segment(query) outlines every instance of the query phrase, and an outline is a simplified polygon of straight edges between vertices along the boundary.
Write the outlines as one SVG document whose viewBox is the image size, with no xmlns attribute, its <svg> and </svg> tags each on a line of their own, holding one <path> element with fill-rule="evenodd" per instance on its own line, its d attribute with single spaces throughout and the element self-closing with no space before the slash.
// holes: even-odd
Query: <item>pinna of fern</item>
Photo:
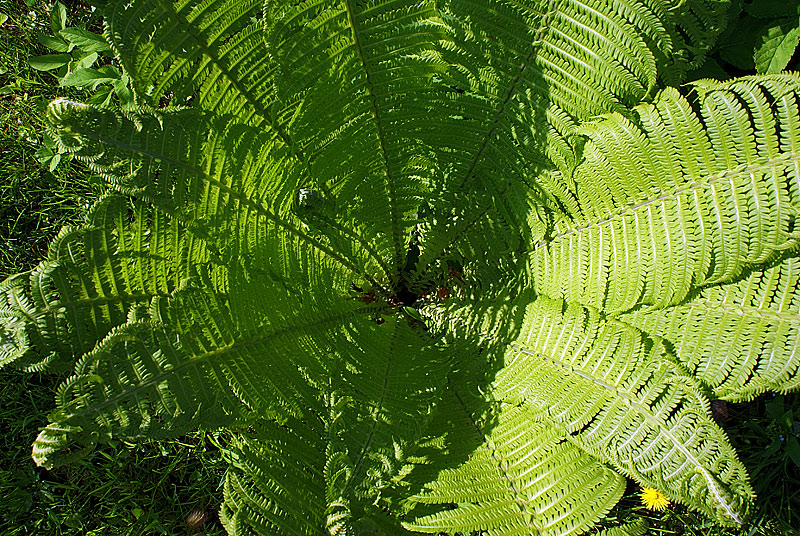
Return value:
<svg viewBox="0 0 800 536">
<path fill-rule="evenodd" d="M 737 401 L 798 387 L 797 209 L 800 192 L 800 79 L 792 73 L 677 86 L 699 64 L 723 26 L 729 3 L 675 0 L 367 1 L 136 0 L 104 4 L 105 37 L 131 80 L 136 105 L 116 110 L 58 99 L 47 109 L 52 138 L 108 181 L 108 190 L 91 208 L 84 226 L 62 230 L 40 265 L 0 284 L 1 364 L 65 375 L 50 422 L 33 445 L 34 460 L 47 467 L 67 462 L 113 437 L 170 438 L 196 427 L 229 428 L 235 436 L 220 517 L 231 535 L 464 533 L 562 535 L 586 532 L 620 499 L 628 477 L 725 524 L 745 522 L 753 497 L 746 469 L 710 415 L 709 398 Z M 640 522 L 609 529 L 612 534 L 642 534 Z M 169 91 L 173 105 L 158 109 L 159 97 Z"/>
</svg>

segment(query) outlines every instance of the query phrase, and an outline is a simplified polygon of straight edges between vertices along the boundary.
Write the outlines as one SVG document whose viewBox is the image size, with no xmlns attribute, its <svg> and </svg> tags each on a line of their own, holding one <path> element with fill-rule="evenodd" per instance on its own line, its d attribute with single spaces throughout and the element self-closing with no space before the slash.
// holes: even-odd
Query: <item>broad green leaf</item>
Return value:
<svg viewBox="0 0 800 536">
<path fill-rule="evenodd" d="M 55 51 L 60 52 L 69 52 L 72 48 L 71 44 L 67 42 L 61 38 L 43 34 L 44 33 L 37 33 L 37 40 L 42 44 Z"/>
<path fill-rule="evenodd" d="M 754 55 L 755 68 L 758 73 L 777 73 L 784 69 L 794 54 L 800 39 L 800 28 L 798 18 L 796 17 L 770 27 L 761 38 L 761 43 L 757 44 Z"/>
<path fill-rule="evenodd" d="M 106 107 L 111 101 L 114 91 L 111 87 L 98 87 L 93 93 L 87 100 L 87 103 L 100 107 Z"/>
<path fill-rule="evenodd" d="M 129 87 L 129 80 L 127 76 L 123 74 L 121 78 L 112 83 L 115 92 L 120 100 L 120 104 L 123 108 L 134 104 L 134 100 L 133 95 Z"/>
<path fill-rule="evenodd" d="M 66 28 L 58 32 L 60 36 L 73 45 L 86 52 L 94 52 L 109 51 L 110 47 L 106 41 L 101 36 L 80 28 Z"/>
<path fill-rule="evenodd" d="M 36 150 L 35 156 L 40 163 L 48 168 L 48 170 L 52 172 L 58 165 L 61 159 L 60 155 L 54 152 L 51 148 L 46 146 L 43 146 Z"/>
<path fill-rule="evenodd" d="M 786 447 L 788 454 L 795 466 L 800 467 L 800 443 L 797 437 L 793 436 L 789 436 L 786 440 L 787 445 Z"/>
<path fill-rule="evenodd" d="M 97 69 L 89 68 L 79 68 L 66 75 L 60 82 L 60 86 L 84 86 L 94 90 L 99 84 L 106 83 L 112 83 L 120 79 L 120 74 L 113 66 L 103 66 Z"/>
<path fill-rule="evenodd" d="M 69 64 L 70 72 L 77 70 L 91 67 L 98 59 L 98 54 L 94 52 L 79 51 L 77 50 L 72 52 L 72 60 Z"/>
<path fill-rule="evenodd" d="M 29 63 L 33 69 L 43 71 L 49 71 L 66 65 L 74 58 L 67 54 L 56 54 L 54 55 L 45 55 L 33 57 L 29 59 Z"/>
<path fill-rule="evenodd" d="M 50 22 L 51 28 L 54 34 L 58 34 L 61 30 L 65 28 L 67 17 L 65 5 L 58 1 L 56 1 L 52 9 L 50 17 Z"/>
</svg>

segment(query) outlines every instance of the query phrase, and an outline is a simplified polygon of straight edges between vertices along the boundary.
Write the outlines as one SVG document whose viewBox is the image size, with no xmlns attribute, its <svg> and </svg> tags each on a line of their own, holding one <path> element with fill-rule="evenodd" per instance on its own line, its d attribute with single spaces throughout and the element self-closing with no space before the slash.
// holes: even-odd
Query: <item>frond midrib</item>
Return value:
<svg viewBox="0 0 800 536">
<path fill-rule="evenodd" d="M 378 422 L 378 417 L 380 413 L 384 408 L 384 403 L 388 388 L 388 383 L 389 375 L 391 370 L 394 353 L 391 351 L 396 341 L 399 334 L 400 325 L 398 322 L 394 327 L 387 353 L 387 360 L 385 369 L 382 377 L 381 392 L 380 397 L 377 404 L 372 407 L 371 414 L 372 420 L 370 424 L 370 428 L 365 441 L 361 448 L 357 459 L 353 465 L 353 470 L 344 487 L 343 494 L 346 495 L 353 486 L 358 484 L 354 481 L 359 475 L 360 468 L 370 448 Z"/>
<path fill-rule="evenodd" d="M 326 325 L 342 323 L 342 313 L 334 313 L 319 319 L 315 322 L 289 325 L 265 335 L 249 338 L 243 341 L 238 341 L 195 356 L 167 370 L 163 371 L 144 382 L 126 390 L 116 396 L 99 403 L 88 406 L 82 410 L 71 413 L 62 421 L 67 422 L 73 419 L 80 419 L 89 415 L 101 412 L 106 408 L 112 406 L 125 399 L 136 398 L 136 394 L 142 391 L 148 390 L 167 378 L 187 368 L 195 367 L 199 364 L 216 360 L 240 349 L 263 344 L 268 341 L 286 335 L 295 335 L 302 331 L 321 327 Z M 373 312 L 381 309 L 377 307 L 361 307 L 350 312 L 355 313 Z M 151 321 L 138 324 L 153 329 L 158 329 L 163 327 L 160 323 Z M 135 327 L 137 324 L 121 325 L 123 329 L 127 326 Z M 109 335 L 115 335 L 116 330 Z"/>
<path fill-rule="evenodd" d="M 779 166 L 800 163 L 800 153 L 790 153 L 786 155 L 768 159 L 759 163 L 740 166 L 732 170 L 726 170 L 718 174 L 711 174 L 707 180 L 693 182 L 689 184 L 679 185 L 669 191 L 662 192 L 658 195 L 642 201 L 635 202 L 619 207 L 600 218 L 596 218 L 568 228 L 554 235 L 548 239 L 537 242 L 532 249 L 532 253 L 558 240 L 595 228 L 604 226 L 614 221 L 619 221 L 641 209 L 645 209 L 660 202 L 670 199 L 676 199 L 681 196 L 699 190 L 711 187 L 715 184 L 725 181 L 734 184 L 735 179 L 750 175 L 754 172 L 770 169 Z"/>
<path fill-rule="evenodd" d="M 521 514 L 526 515 L 530 515 L 532 519 L 538 521 L 537 516 L 533 513 L 528 511 L 526 501 L 516 483 L 514 477 L 510 475 L 503 465 L 503 460 L 498 457 L 495 450 L 490 448 L 489 443 L 489 439 L 480 426 L 475 420 L 472 414 L 468 409 L 463 399 L 455 389 L 451 389 L 454 395 L 469 420 L 471 425 L 481 441 L 481 446 L 490 452 L 490 455 L 496 464 L 497 470 L 507 484 L 508 488 L 513 494 L 514 502 L 519 509 Z"/>
<path fill-rule="evenodd" d="M 343 0 L 346 11 L 348 23 L 351 29 L 356 50 L 366 78 L 365 89 L 367 93 L 372 111 L 384 168 L 384 174 L 388 197 L 391 225 L 391 231 L 394 254 L 394 263 L 397 270 L 403 266 L 403 246 L 400 234 L 399 219 L 397 205 L 397 195 L 395 187 L 396 176 L 394 177 L 389 164 L 385 142 L 386 134 L 384 130 L 374 91 L 374 85 L 361 40 L 353 11 L 352 0 Z"/>
</svg>

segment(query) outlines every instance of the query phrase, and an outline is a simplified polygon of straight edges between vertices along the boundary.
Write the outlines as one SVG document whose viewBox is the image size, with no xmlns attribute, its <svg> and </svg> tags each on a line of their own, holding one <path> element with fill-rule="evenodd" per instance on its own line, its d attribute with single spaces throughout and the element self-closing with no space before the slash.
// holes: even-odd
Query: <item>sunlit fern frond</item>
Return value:
<svg viewBox="0 0 800 536">
<path fill-rule="evenodd" d="M 26 369 L 70 370 L 81 355 L 88 352 L 116 326 L 124 323 L 140 308 L 146 308 L 154 297 L 171 294 L 190 273 L 191 262 L 202 263 L 206 256 L 202 248 L 198 249 L 189 236 L 185 235 L 180 224 L 162 213 L 154 212 L 144 204 L 129 210 L 123 197 L 111 195 L 102 199 L 92 207 L 83 226 L 75 228 L 65 228 L 51 244 L 48 258 L 31 271 L 9 278 L 0 288 L 5 295 L 0 311 L 16 329 L 7 344 L 10 350 L 2 361 Z"/>
<path fill-rule="evenodd" d="M 256 18 L 264 4 L 258 0 L 230 1 L 218 0 L 172 2 L 160 0 L 133 2 L 108 2 L 104 12 L 108 39 L 130 77 L 139 104 L 155 107 L 165 103 L 180 106 L 190 104 L 221 114 L 234 114 L 245 124 L 268 124 L 272 118 L 271 104 L 273 92 L 271 74 L 274 68 L 263 38 L 263 28 Z"/>
<path fill-rule="evenodd" d="M 147 109 L 120 113 L 62 100 L 50 104 L 49 113 L 60 144 L 106 178 L 113 189 L 138 196 L 181 223 L 186 232 L 211 255 L 214 262 L 223 265 L 239 258 L 276 278 L 289 281 L 289 274 L 305 273 L 308 281 L 318 277 L 336 277 L 339 281 L 323 283 L 336 285 L 344 292 L 352 282 L 367 282 L 379 289 L 388 287 L 391 269 L 373 245 L 359 233 L 363 227 L 336 214 L 333 204 L 320 197 L 319 206 L 302 202 L 303 168 L 282 161 L 285 151 L 268 133 L 190 110 L 163 112 Z M 339 267 L 327 271 L 317 269 L 328 262 Z M 314 251 L 306 253 L 304 245 L 310 245 Z"/>
<path fill-rule="evenodd" d="M 798 312 L 798 284 L 800 280 L 800 267 L 795 256 L 764 270 L 755 271 L 748 277 L 728 286 L 707 288 L 686 303 L 660 310 L 644 310 L 622 315 L 620 319 L 656 337 L 663 337 L 684 365 L 711 390 L 715 398 L 738 401 L 748 400 L 765 391 L 787 391 L 795 389 L 800 385 L 800 359 L 797 355 L 800 316 Z"/>
<path fill-rule="evenodd" d="M 727 83 L 703 82 L 695 85 L 697 112 L 676 90 L 664 90 L 654 104 L 637 107 L 638 120 L 632 121 L 616 114 L 581 128 L 588 138 L 584 151 L 585 160 L 572 173 L 579 192 L 580 213 L 556 226 L 553 237 L 536 245 L 532 254 L 537 292 L 599 308 L 613 315 L 642 304 L 657 307 L 678 304 L 695 288 L 734 280 L 746 269 L 763 265 L 796 246 L 800 237 L 795 227 L 800 181 L 797 163 L 800 159 L 798 90 L 800 86 L 795 74 L 761 78 L 746 78 Z"/>
<path fill-rule="evenodd" d="M 702 395 L 699 384 L 680 366 L 671 360 L 661 345 L 649 340 L 638 331 L 618 321 L 603 318 L 597 311 L 541 297 L 530 303 L 523 297 L 516 306 L 524 310 L 524 320 L 512 331 L 506 329 L 503 315 L 484 327 L 492 331 L 473 331 L 477 328 L 457 327 L 473 311 L 453 309 L 431 310 L 439 322 L 454 324 L 458 331 L 469 331 L 484 339 L 489 350 L 502 363 L 487 396 L 498 402 L 526 408 L 530 420 L 547 422 L 569 435 L 569 439 L 588 453 L 643 483 L 725 522 L 738 521 L 745 515 L 752 493 L 745 470 L 723 433 L 710 418 L 708 400 Z"/>
</svg>

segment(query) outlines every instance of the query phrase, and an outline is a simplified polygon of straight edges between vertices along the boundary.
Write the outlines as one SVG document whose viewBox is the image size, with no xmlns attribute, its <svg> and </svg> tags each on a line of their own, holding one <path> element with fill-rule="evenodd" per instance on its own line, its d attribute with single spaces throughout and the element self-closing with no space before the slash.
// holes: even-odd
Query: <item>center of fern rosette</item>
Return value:
<svg viewBox="0 0 800 536">
<path fill-rule="evenodd" d="M 304 211 L 311 211 L 319 208 L 323 206 L 325 202 L 325 199 L 321 193 L 315 190 L 308 188 L 302 188 L 298 190 L 296 202 L 298 209 Z"/>
<path fill-rule="evenodd" d="M 414 240 L 410 240 L 405 263 L 400 273 L 400 278 L 396 289 L 395 298 L 395 302 L 408 306 L 413 306 L 420 297 L 420 293 L 412 289 L 409 283 L 411 275 L 416 268 L 419 257 L 419 249 Z"/>
</svg>

